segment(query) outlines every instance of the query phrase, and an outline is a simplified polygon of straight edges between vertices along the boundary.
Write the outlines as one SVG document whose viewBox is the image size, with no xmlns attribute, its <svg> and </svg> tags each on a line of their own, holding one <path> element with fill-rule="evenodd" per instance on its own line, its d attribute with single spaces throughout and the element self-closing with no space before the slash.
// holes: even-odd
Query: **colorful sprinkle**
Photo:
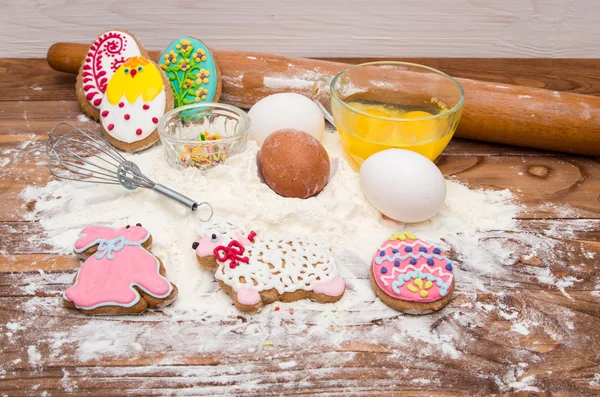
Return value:
<svg viewBox="0 0 600 397">
<path fill-rule="evenodd" d="M 276 306 L 274 310 L 276 311 L 279 311 L 280 309 L 280 307 L 278 306 L 277 307 Z"/>
<path fill-rule="evenodd" d="M 263 343 L 263 346 L 272 346 L 275 344 L 273 343 L 275 342 L 267 341 Z"/>
</svg>

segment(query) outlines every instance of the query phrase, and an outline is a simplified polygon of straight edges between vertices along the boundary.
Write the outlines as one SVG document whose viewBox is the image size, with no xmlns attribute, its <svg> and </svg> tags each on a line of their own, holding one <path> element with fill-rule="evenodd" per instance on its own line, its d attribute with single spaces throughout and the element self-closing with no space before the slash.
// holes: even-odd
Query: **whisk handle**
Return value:
<svg viewBox="0 0 600 397">
<path fill-rule="evenodd" d="M 168 187 L 161 184 L 155 184 L 153 190 L 172 200 L 177 202 L 187 208 L 194 212 L 197 212 L 199 206 L 203 205 L 207 205 L 210 209 L 211 213 L 207 220 L 208 220 L 212 217 L 213 211 L 212 206 L 209 204 L 204 202 L 202 203 L 198 203 L 194 200 Z"/>
</svg>

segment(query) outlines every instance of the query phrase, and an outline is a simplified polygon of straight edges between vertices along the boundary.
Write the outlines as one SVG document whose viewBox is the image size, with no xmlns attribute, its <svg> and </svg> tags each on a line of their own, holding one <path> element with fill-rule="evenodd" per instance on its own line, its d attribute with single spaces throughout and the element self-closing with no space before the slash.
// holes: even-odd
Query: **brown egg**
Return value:
<svg viewBox="0 0 600 397">
<path fill-rule="evenodd" d="M 324 188 L 328 181 L 330 173 L 330 162 L 329 157 L 325 149 L 319 141 L 309 134 L 301 131 L 287 129 L 276 131 L 269 135 L 264 141 L 259 154 L 259 163 L 263 177 L 272 190 L 284 197 L 303 198 L 308 198 L 317 194 Z"/>
</svg>

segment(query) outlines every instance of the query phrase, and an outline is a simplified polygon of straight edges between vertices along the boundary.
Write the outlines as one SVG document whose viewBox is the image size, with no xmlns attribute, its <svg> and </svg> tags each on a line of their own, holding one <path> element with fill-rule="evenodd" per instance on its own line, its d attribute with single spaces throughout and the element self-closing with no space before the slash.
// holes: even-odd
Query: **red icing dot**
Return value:
<svg viewBox="0 0 600 397">
<path fill-rule="evenodd" d="M 152 119 L 153 123 L 157 124 L 159 120 L 157 119 L 159 118 L 153 117 Z"/>
<path fill-rule="evenodd" d="M 104 110 L 101 114 L 102 117 L 107 117 L 109 113 L 109 112 L 108 110 Z"/>
<path fill-rule="evenodd" d="M 136 131 L 137 136 L 138 135 L 141 135 L 142 133 L 142 131 L 139 127 Z"/>
<path fill-rule="evenodd" d="M 144 110 L 148 110 L 150 108 L 148 104 L 144 104 L 143 107 Z"/>
<path fill-rule="evenodd" d="M 124 106 L 124 103 L 122 102 L 121 102 L 117 105 L 121 108 L 125 107 Z"/>
<path fill-rule="evenodd" d="M 125 120 L 129 120 L 130 119 L 130 115 L 129 114 L 125 114 L 124 117 Z"/>
<path fill-rule="evenodd" d="M 95 100 L 94 100 L 93 104 L 96 106 L 100 106 L 102 100 L 101 99 L 97 99 Z"/>
<path fill-rule="evenodd" d="M 109 124 L 108 126 L 108 130 L 111 131 L 114 129 L 114 124 Z"/>
</svg>

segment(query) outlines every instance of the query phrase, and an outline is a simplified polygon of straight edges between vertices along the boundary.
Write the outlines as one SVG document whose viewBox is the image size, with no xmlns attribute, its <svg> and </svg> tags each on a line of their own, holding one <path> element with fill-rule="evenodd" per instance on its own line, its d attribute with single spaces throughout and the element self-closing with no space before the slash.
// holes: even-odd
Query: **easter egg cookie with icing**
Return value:
<svg viewBox="0 0 600 397">
<path fill-rule="evenodd" d="M 173 95 L 170 85 L 161 69 L 153 62 L 145 58 L 134 56 L 121 65 L 109 81 L 100 109 L 100 119 L 104 135 L 112 145 L 122 150 L 133 152 L 145 149 L 159 140 L 157 128 L 158 121 L 165 113 L 173 108 Z"/>
<path fill-rule="evenodd" d="M 169 45 L 161 56 L 159 63 L 170 83 L 174 93 L 175 107 L 201 102 L 218 102 L 222 89 L 219 69 L 208 47 L 198 39 L 186 36 L 177 39 Z"/>
<path fill-rule="evenodd" d="M 192 245 L 201 266 L 214 271 L 215 277 L 223 290 L 232 297 L 236 307 L 242 312 L 255 312 L 264 305 L 275 301 L 290 302 L 306 298 L 322 303 L 337 302 L 345 292 L 345 282 L 338 274 L 335 261 L 327 244 L 307 237 L 298 236 L 292 237 L 267 237 L 258 235 L 253 231 L 247 231 L 233 221 L 215 220 L 204 225 L 200 230 L 200 239 Z"/>
<path fill-rule="evenodd" d="M 100 35 L 90 46 L 79 70 L 76 82 L 76 93 L 78 101 L 84 113 L 95 120 L 99 121 L 100 107 L 109 81 L 120 66 L 132 56 L 148 56 L 146 51 L 133 35 L 123 30 L 111 30 Z"/>
<path fill-rule="evenodd" d="M 140 313 L 148 308 L 161 308 L 174 301 L 178 292 L 177 287 L 166 279 L 166 272 L 161 260 L 149 251 L 152 239 L 148 230 L 138 225 L 119 228 L 96 226 L 85 227 L 80 233 L 74 248 L 75 253 L 87 259 L 81 266 L 74 280 L 74 285 L 63 293 L 63 302 L 65 306 L 79 310 L 88 315 L 108 315 Z"/>
<path fill-rule="evenodd" d="M 413 235 L 408 233 L 395 233 L 375 252 L 371 266 L 370 281 L 377 296 L 387 305 L 399 311 L 411 314 L 424 314 L 439 310 L 445 306 L 451 299 L 455 285 L 452 265 L 440 249 L 417 238 Z"/>
</svg>

